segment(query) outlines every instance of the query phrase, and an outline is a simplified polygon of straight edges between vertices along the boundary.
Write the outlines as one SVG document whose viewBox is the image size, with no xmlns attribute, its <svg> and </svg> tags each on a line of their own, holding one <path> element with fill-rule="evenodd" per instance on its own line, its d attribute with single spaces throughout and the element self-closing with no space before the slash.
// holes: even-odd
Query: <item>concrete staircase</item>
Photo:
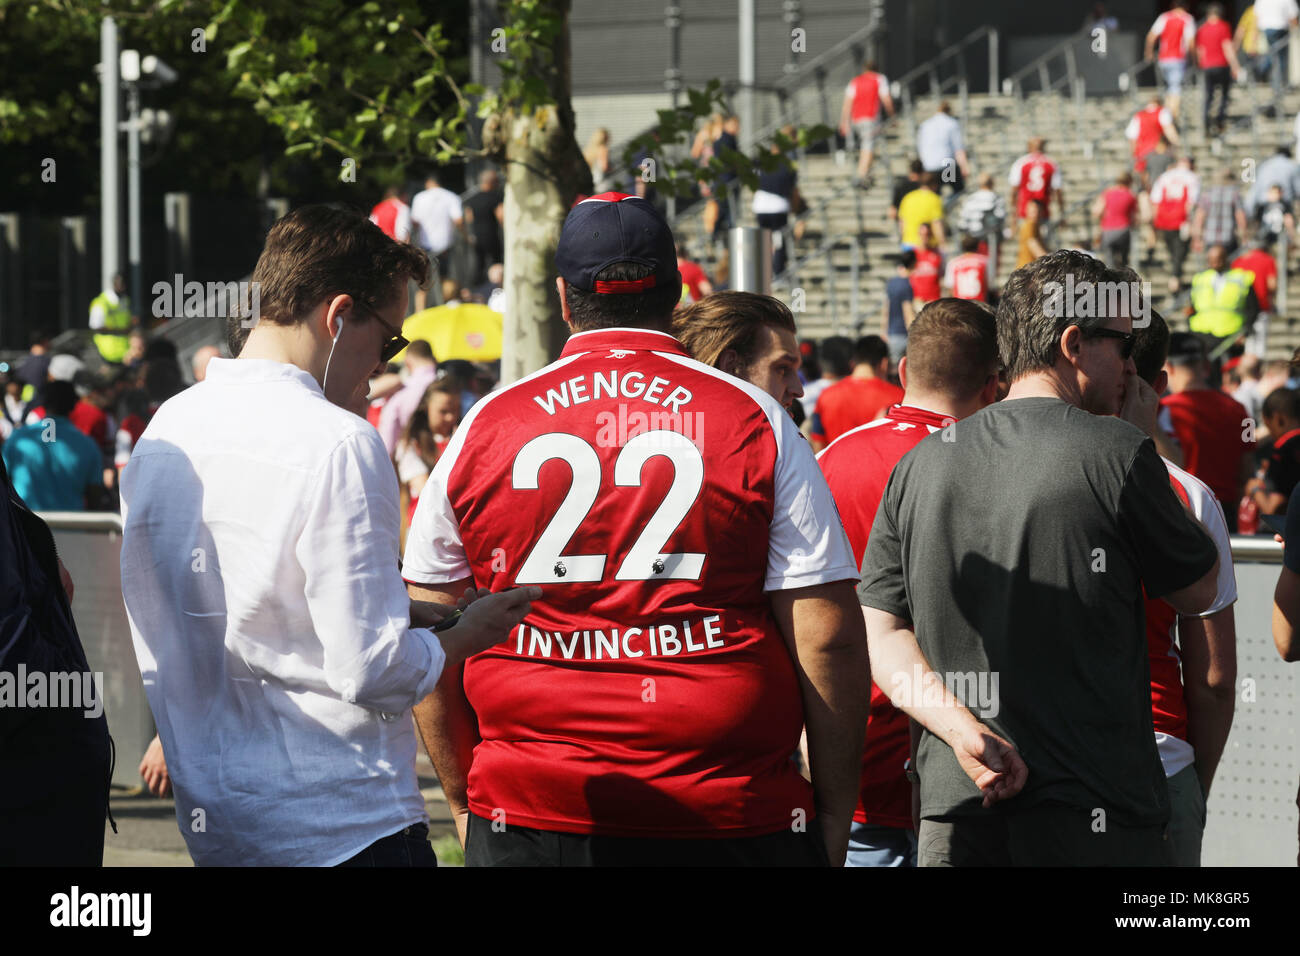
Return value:
<svg viewBox="0 0 1300 956">
<path fill-rule="evenodd" d="M 774 293 L 794 307 L 801 298 L 805 309 L 796 314 L 802 336 L 817 339 L 836 333 L 854 335 L 879 331 L 885 281 L 893 275 L 897 236 L 887 214 L 892 178 L 903 175 L 915 150 L 908 123 L 891 123 L 872 173 L 876 184 L 868 192 L 852 188 L 855 155 L 806 154 L 799 171 L 800 189 L 809 205 L 805 233 L 792 252 L 798 264 L 793 276 L 774 284 Z M 1080 103 L 1052 94 L 1030 94 L 1024 102 L 1003 96 L 972 95 L 965 137 L 974 177 L 992 171 L 1000 194 L 1006 195 L 1008 170 L 1033 134 L 1047 137 L 1047 152 L 1063 167 L 1063 190 L 1069 212 L 1065 228 L 1049 238 L 1048 249 L 1087 246 L 1097 229 L 1087 208 L 1093 197 L 1130 163 L 1131 147 L 1122 130 L 1135 109 L 1129 96 L 1093 96 Z M 1190 150 L 1204 185 L 1224 165 L 1240 171 L 1247 158 L 1261 164 L 1280 143 L 1294 144 L 1293 123 L 1300 104 L 1300 90 L 1287 93 L 1272 118 L 1259 117 L 1259 137 L 1252 136 L 1246 91 L 1235 86 L 1229 112 L 1229 128 L 1220 140 L 1206 140 L 1201 129 L 1201 90 L 1185 90 L 1181 112 L 1182 149 Z M 1176 329 L 1186 327 L 1186 290 L 1175 297 L 1168 294 L 1169 262 L 1162 243 L 1149 250 L 1152 262 L 1140 264 L 1149 251 L 1139 229 L 1134 238 L 1132 264 L 1151 285 L 1156 305 Z M 1269 329 L 1268 358 L 1289 358 L 1300 342 L 1300 286 L 1292 284 L 1290 315 L 1275 315 Z M 699 205 L 681 213 L 674 227 L 678 235 L 709 266 L 715 259 L 703 235 Z M 1203 267 L 1203 254 L 1191 253 L 1184 268 L 1184 284 Z M 1003 247 L 999 280 L 1005 279 L 1015 258 L 1014 243 Z M 936 103 L 931 98 L 917 103 L 917 120 L 930 116 Z M 748 195 L 744 197 L 738 222 L 753 224 Z M 1300 274 L 1300 263 L 1293 252 L 1288 275 L 1293 284 Z M 859 267 L 856 294 L 852 283 L 855 237 Z M 949 234 L 953 233 L 960 201 L 948 213 Z M 958 252 L 950 241 L 945 257 Z"/>
</svg>

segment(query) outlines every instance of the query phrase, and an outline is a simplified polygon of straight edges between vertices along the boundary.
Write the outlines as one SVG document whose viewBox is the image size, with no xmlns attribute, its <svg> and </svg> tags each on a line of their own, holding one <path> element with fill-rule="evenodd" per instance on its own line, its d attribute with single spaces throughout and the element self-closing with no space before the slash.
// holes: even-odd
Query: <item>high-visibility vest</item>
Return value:
<svg viewBox="0 0 1300 956">
<path fill-rule="evenodd" d="M 1190 331 L 1212 335 L 1221 338 L 1236 334 L 1243 327 L 1245 306 L 1254 280 L 1254 273 L 1248 270 L 1235 268 L 1222 273 L 1222 281 L 1216 291 L 1215 283 L 1220 274 L 1209 268 L 1192 279 L 1191 300 L 1194 312 L 1189 321 Z"/>
<path fill-rule="evenodd" d="M 104 291 L 91 302 L 91 312 L 98 304 L 105 309 L 105 330 L 126 331 L 131 327 L 130 311 L 124 296 L 115 305 Z M 92 338 L 103 360 L 113 364 L 122 364 L 129 350 L 129 340 L 127 336 L 104 334 L 97 334 Z"/>
</svg>

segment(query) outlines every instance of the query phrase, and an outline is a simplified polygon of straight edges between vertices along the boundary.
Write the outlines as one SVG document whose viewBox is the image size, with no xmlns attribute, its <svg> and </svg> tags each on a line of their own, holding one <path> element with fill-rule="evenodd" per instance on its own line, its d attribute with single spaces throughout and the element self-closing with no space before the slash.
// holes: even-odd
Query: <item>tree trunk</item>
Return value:
<svg viewBox="0 0 1300 956">
<path fill-rule="evenodd" d="M 556 12 L 565 19 L 551 74 L 545 78 L 554 103 L 529 114 L 494 115 L 484 124 L 484 146 L 505 156 L 505 308 L 501 381 L 511 383 L 556 359 L 568 334 L 562 320 L 555 280 L 554 254 L 564 220 L 578 194 L 591 191 L 591 175 L 574 136 L 574 122 L 570 100 L 569 46 L 567 20 L 570 0 L 555 0 Z"/>
</svg>

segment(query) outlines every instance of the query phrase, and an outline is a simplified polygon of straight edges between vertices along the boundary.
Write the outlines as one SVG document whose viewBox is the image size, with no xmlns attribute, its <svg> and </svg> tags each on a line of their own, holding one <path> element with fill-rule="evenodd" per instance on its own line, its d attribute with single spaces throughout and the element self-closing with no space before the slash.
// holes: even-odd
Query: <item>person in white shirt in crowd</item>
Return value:
<svg viewBox="0 0 1300 956">
<path fill-rule="evenodd" d="M 1289 47 L 1276 48 L 1288 35 L 1291 28 L 1300 23 L 1300 8 L 1295 0 L 1257 0 L 1254 4 L 1256 30 L 1263 35 L 1265 51 L 1259 66 L 1260 75 L 1268 74 L 1275 98 L 1280 97 L 1285 89 L 1289 87 Z"/>
<path fill-rule="evenodd" d="M 450 253 L 456 239 L 456 232 L 463 223 L 463 208 L 460 198 L 454 193 L 441 187 L 436 173 L 431 172 L 426 178 L 426 188 L 412 198 L 411 215 L 414 243 L 429 256 L 431 269 L 429 276 L 431 286 L 437 288 L 440 280 L 449 276 Z M 416 294 L 416 310 L 421 310 L 428 305 L 426 289 L 422 288 Z"/>
<path fill-rule="evenodd" d="M 524 616 L 541 589 L 465 593 L 463 612 L 409 600 L 399 569 L 398 485 L 379 434 L 352 410 L 365 408 L 368 378 L 407 343 L 400 335 L 408 279 L 422 280 L 427 265 L 421 252 L 393 241 L 357 212 L 317 205 L 301 207 L 272 226 L 252 278 L 261 286 L 260 318 L 234 359 L 212 359 L 205 380 L 159 407 L 122 474 L 122 591 L 141 672 L 175 795 L 177 820 L 197 865 L 436 866 L 427 838 L 427 818 L 416 775 L 413 706 L 432 692 L 444 670 L 500 641 Z"/>
<path fill-rule="evenodd" d="M 936 113 L 920 124 L 917 133 L 917 151 L 925 170 L 938 173 L 942 183 L 956 193 L 961 193 L 970 174 L 967 154 L 964 147 L 964 140 L 960 122 L 951 115 L 951 106 L 946 99 L 937 104 Z"/>
</svg>

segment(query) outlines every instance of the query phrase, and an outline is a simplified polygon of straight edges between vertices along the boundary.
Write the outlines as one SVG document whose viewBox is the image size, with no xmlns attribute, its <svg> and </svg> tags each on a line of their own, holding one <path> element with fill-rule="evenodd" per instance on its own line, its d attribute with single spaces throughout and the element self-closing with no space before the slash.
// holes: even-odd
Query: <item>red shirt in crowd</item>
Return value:
<svg viewBox="0 0 1300 956">
<path fill-rule="evenodd" d="M 864 379 L 851 376 L 829 386 L 818 396 L 812 421 L 812 439 L 829 444 L 850 430 L 877 418 L 903 399 L 903 389 L 879 378 Z"/>
<path fill-rule="evenodd" d="M 821 452 L 817 459 L 834 497 L 856 561 L 861 563 L 884 491 L 895 464 L 923 438 L 952 422 L 951 418 L 911 406 L 895 405 L 881 418 L 847 432 Z M 904 765 L 910 750 L 908 717 L 891 703 L 887 695 L 873 682 L 860 781 L 860 798 L 853 818 L 860 823 L 911 829 L 911 785 L 904 776 Z"/>
<path fill-rule="evenodd" d="M 1042 221 L 1048 220 L 1050 211 L 1048 201 L 1052 190 L 1061 188 L 1061 174 L 1058 166 L 1043 153 L 1027 153 L 1015 162 L 1012 168 L 1009 179 L 1010 185 L 1018 189 L 1017 200 L 1017 214 L 1020 219 L 1025 217 L 1028 203 L 1032 200 L 1038 200 L 1043 206 Z"/>
<path fill-rule="evenodd" d="M 1232 41 L 1232 29 L 1224 19 L 1205 22 L 1196 33 L 1195 40 L 1201 69 L 1227 67 L 1229 63 L 1223 48 L 1224 41 Z"/>
<path fill-rule="evenodd" d="M 1130 228 L 1133 223 L 1133 216 L 1139 201 L 1128 188 L 1117 185 L 1107 189 L 1103 195 L 1103 209 L 1099 227 L 1104 231 L 1114 231 Z"/>
<path fill-rule="evenodd" d="M 1154 207 L 1153 226 L 1156 230 L 1169 231 L 1178 230 L 1188 220 L 1187 208 L 1197 200 L 1199 181 L 1191 170 L 1175 167 L 1160 175 L 1152 186 L 1150 199 Z"/>
<path fill-rule="evenodd" d="M 1254 249 L 1234 259 L 1230 268 L 1239 268 L 1251 271 L 1255 276 L 1253 286 L 1259 305 L 1260 311 L 1271 312 L 1271 294 L 1268 287 L 1268 279 L 1277 277 L 1277 268 L 1275 260 L 1268 252 L 1262 249 Z"/>
<path fill-rule="evenodd" d="M 1174 9 L 1163 13 L 1158 17 L 1152 27 L 1152 32 L 1156 33 L 1158 38 L 1157 58 L 1163 61 L 1184 59 L 1196 29 L 1194 19 L 1187 11 Z"/>
<path fill-rule="evenodd" d="M 952 290 L 952 295 L 957 298 L 983 301 L 987 300 L 987 278 L 988 256 L 978 253 L 964 253 L 950 260 L 945 275 L 945 282 Z"/>
<path fill-rule="evenodd" d="M 459 427 L 423 490 L 408 538 L 402 574 L 409 580 L 435 586 L 467 578 L 495 591 L 535 583 L 544 590 L 524 622 L 497 645 L 467 661 L 462 682 L 478 736 L 467 780 L 469 809 L 484 819 L 557 832 L 664 838 L 755 836 L 787 831 L 801 808 L 813 817 L 813 791 L 791 761 L 804 720 L 798 675 L 769 603 L 769 592 L 857 578 L 858 572 L 821 472 L 793 421 L 766 392 L 691 359 L 675 339 L 663 333 L 627 328 L 574 333 L 556 363 L 478 401 Z"/>
<path fill-rule="evenodd" d="M 941 254 L 937 250 L 918 247 L 913 250 L 916 257 L 915 267 L 910 277 L 910 281 L 914 296 L 924 302 L 930 302 L 940 298 L 940 279 L 943 267 Z"/>
<path fill-rule="evenodd" d="M 706 273 L 697 263 L 685 260 L 678 260 L 678 269 L 683 282 L 689 293 L 692 301 L 698 301 L 703 296 L 701 284 L 708 281 Z"/>
<path fill-rule="evenodd" d="M 1253 452 L 1256 442 L 1242 440 L 1246 430 L 1247 410 L 1236 400 L 1216 389 L 1191 389 L 1162 398 L 1162 405 L 1169 410 L 1173 428 L 1184 454 L 1184 468 L 1208 485 L 1224 508 L 1237 508 L 1242 455 Z"/>
<path fill-rule="evenodd" d="M 69 415 L 69 420 L 82 432 L 92 438 L 101 449 L 108 443 L 108 418 L 105 411 L 80 398 Z"/>
</svg>

